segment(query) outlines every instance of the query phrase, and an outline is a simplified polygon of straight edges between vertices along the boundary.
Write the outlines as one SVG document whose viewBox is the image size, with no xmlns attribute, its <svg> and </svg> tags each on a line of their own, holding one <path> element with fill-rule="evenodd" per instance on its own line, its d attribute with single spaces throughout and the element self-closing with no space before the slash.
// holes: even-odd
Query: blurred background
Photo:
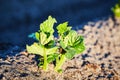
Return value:
<svg viewBox="0 0 120 80">
<path fill-rule="evenodd" d="M 45 20 L 46 20 L 49 15 L 50 15 L 56 18 L 58 23 L 61 23 L 67 21 L 69 22 L 69 25 L 73 26 L 74 30 L 77 27 L 78 29 L 82 27 L 78 27 L 79 26 L 89 21 L 93 21 L 103 19 L 101 18 L 106 18 L 112 15 L 111 8 L 112 7 L 117 3 L 117 0 L 0 0 L 0 44 L 6 43 L 10 43 L 16 45 L 24 46 L 27 44 L 32 43 L 32 39 L 29 39 L 28 36 L 29 34 L 34 32 L 38 30 L 39 28 L 39 24 Z"/>
</svg>

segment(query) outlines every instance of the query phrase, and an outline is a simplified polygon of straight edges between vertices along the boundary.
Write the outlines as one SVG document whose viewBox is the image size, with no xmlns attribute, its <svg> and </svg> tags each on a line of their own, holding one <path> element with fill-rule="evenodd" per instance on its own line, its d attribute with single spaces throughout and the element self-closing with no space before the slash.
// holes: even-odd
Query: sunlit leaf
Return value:
<svg viewBox="0 0 120 80">
<path fill-rule="evenodd" d="M 28 53 L 37 54 L 43 56 L 43 51 L 44 53 L 43 48 L 43 47 L 39 45 L 37 44 L 39 43 L 35 43 L 30 46 L 26 45 L 26 48 Z"/>
<path fill-rule="evenodd" d="M 57 22 L 55 18 L 52 18 L 50 15 L 47 20 L 46 20 L 42 23 L 40 25 L 40 30 L 44 32 L 44 33 L 48 33 L 53 34 L 54 30 L 53 27 L 54 23 L 56 23 Z"/>
<path fill-rule="evenodd" d="M 66 55 L 65 53 L 66 58 L 71 59 L 73 58 L 76 53 L 75 50 L 67 50 Z"/>
<path fill-rule="evenodd" d="M 36 32 L 35 35 L 35 37 L 39 42 L 40 38 L 40 33 Z"/>
<path fill-rule="evenodd" d="M 56 58 L 56 56 L 57 58 L 59 54 L 55 54 L 57 53 L 49 55 L 48 56 L 47 60 L 49 64 L 50 63 L 53 62 Z"/>
<path fill-rule="evenodd" d="M 46 49 L 46 53 L 47 55 L 52 54 L 57 52 L 58 47 L 52 47 L 54 48 L 50 48 Z"/>
</svg>

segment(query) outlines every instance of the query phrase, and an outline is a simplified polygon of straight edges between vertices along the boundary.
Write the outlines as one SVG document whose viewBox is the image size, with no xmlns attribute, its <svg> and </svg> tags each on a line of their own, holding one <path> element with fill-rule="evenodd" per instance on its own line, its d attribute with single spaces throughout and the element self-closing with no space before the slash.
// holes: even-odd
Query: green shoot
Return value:
<svg viewBox="0 0 120 80">
<path fill-rule="evenodd" d="M 57 22 L 55 18 L 52 18 L 50 15 L 47 20 L 40 24 L 40 30 L 36 31 L 38 32 L 33 33 L 30 35 L 28 36 L 33 38 L 38 41 L 36 42 L 35 42 L 30 46 L 26 45 L 26 48 L 29 54 L 30 53 L 40 55 L 40 63 L 37 65 L 43 68 L 43 70 L 47 71 L 48 69 L 48 64 L 54 61 L 56 62 L 54 70 L 58 72 L 62 72 L 62 68 L 61 68 L 63 64 L 64 64 L 67 59 L 71 59 L 77 54 L 82 53 L 85 49 L 84 43 L 83 41 L 83 37 L 77 34 L 78 33 L 74 30 L 71 30 L 72 27 L 70 26 L 68 26 L 68 22 L 63 23 L 58 25 L 57 28 L 59 36 L 58 42 L 55 41 L 54 38 L 54 34 L 53 36 L 54 31 L 53 27 L 55 22 Z M 60 44 L 61 45 L 56 45 L 57 43 Z"/>
<path fill-rule="evenodd" d="M 35 32 L 35 39 L 38 41 L 30 46 L 27 45 L 26 47 L 28 52 L 33 54 L 37 54 L 38 55 L 43 56 L 43 60 L 40 60 L 44 62 L 40 62 L 44 64 L 40 67 L 44 67 L 42 68 L 46 71 L 48 68 L 48 63 L 52 61 L 50 61 L 51 59 L 52 58 L 48 58 L 48 56 L 50 56 L 56 53 L 57 51 L 57 46 L 56 48 L 54 41 L 55 43 L 54 38 L 53 34 L 54 32 L 53 26 L 55 22 L 56 24 L 56 20 L 50 16 L 49 15 L 48 20 L 44 21 L 41 25 L 40 23 L 40 30 L 37 32 Z M 52 59 L 53 60 L 53 57 Z"/>
<path fill-rule="evenodd" d="M 119 1 L 119 3 L 116 4 L 114 8 L 113 6 L 111 9 L 115 16 L 116 17 L 120 17 L 120 4 L 120 0 Z"/>
<path fill-rule="evenodd" d="M 83 41 L 83 37 L 77 34 L 77 32 L 73 30 L 71 30 L 71 27 L 67 26 L 68 24 L 66 21 L 65 23 L 58 25 L 58 28 L 57 26 L 58 33 L 60 37 L 59 41 L 60 43 L 60 48 L 58 49 L 60 49 L 59 53 L 61 54 L 60 59 L 60 61 L 56 64 L 55 71 L 57 71 L 61 70 L 61 66 L 63 65 L 67 58 L 68 59 L 72 59 L 75 55 L 80 53 L 84 51 L 85 49 L 85 47 Z"/>
</svg>

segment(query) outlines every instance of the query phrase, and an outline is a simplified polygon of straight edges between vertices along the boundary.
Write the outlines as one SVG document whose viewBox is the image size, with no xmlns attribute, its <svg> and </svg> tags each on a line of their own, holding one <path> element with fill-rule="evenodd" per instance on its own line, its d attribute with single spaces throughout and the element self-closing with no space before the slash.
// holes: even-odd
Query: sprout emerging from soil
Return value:
<svg viewBox="0 0 120 80">
<path fill-rule="evenodd" d="M 64 23 L 63 23 L 59 25 L 58 26 L 57 28 L 59 36 L 59 40 L 60 46 L 59 50 L 60 56 L 60 61 L 56 64 L 55 71 L 61 71 L 61 67 L 66 60 L 67 59 L 72 59 L 75 55 L 80 53 L 84 51 L 85 49 L 85 47 L 83 41 L 83 37 L 77 34 L 77 32 L 73 30 L 72 31 L 70 25 L 69 27 L 67 22 L 66 22 Z"/>
<path fill-rule="evenodd" d="M 54 31 L 53 26 L 55 22 L 56 24 L 56 20 L 50 16 L 49 15 L 48 20 L 44 21 L 41 25 L 40 23 L 40 30 L 37 32 L 35 32 L 35 39 L 38 41 L 36 42 L 30 46 L 27 45 L 26 47 L 28 52 L 30 53 L 37 54 L 43 57 L 44 58 L 40 58 L 40 59 L 41 63 L 40 61 L 39 66 L 43 67 L 43 68 L 46 72 L 48 68 L 48 63 L 51 62 L 48 57 L 51 56 L 56 56 L 53 54 L 57 51 L 57 47 L 55 46 L 53 32 L 54 34 Z"/>
<path fill-rule="evenodd" d="M 28 37 L 32 37 L 38 41 L 36 42 L 35 42 L 30 46 L 26 45 L 26 48 L 29 54 L 30 53 L 40 55 L 40 62 L 38 66 L 42 67 L 43 69 L 43 70 L 47 71 L 48 69 L 48 64 L 54 61 L 56 62 L 55 64 L 55 68 L 54 70 L 58 72 L 61 72 L 62 70 L 61 68 L 64 63 L 67 59 L 71 59 L 77 54 L 81 53 L 85 50 L 84 41 L 83 43 L 83 38 L 80 34 L 79 36 L 75 30 L 71 30 L 72 27 L 70 26 L 68 26 L 68 22 L 63 23 L 58 25 L 57 27 L 59 38 L 57 42 L 55 41 L 53 33 L 54 33 L 54 28 L 53 30 L 54 23 L 56 23 L 57 22 L 55 18 L 52 18 L 50 15 L 47 20 L 40 24 L 40 30 L 38 30 L 38 32 L 33 33 Z M 55 45 L 58 44 L 60 45 Z"/>
<path fill-rule="evenodd" d="M 115 17 L 119 17 L 120 19 L 120 0 L 119 1 L 115 6 L 116 7 L 112 7 L 111 9 L 114 14 Z"/>
</svg>

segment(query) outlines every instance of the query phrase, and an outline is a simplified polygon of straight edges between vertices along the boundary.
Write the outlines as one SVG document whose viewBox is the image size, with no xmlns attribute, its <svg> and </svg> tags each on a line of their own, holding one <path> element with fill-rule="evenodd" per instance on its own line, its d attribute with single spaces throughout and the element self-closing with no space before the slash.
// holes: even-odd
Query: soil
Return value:
<svg viewBox="0 0 120 80">
<path fill-rule="evenodd" d="M 49 70 L 46 72 L 37 66 L 38 62 L 37 60 L 38 56 L 30 54 L 27 53 L 23 48 L 9 44 L 1 44 L 0 49 L 0 80 L 120 80 L 120 21 L 119 19 L 113 20 L 111 17 L 105 20 L 100 20 L 96 22 L 88 22 L 88 24 L 84 25 L 84 26 L 83 30 L 78 30 L 78 33 L 84 36 L 85 43 L 86 47 L 86 50 L 81 54 L 77 55 L 71 60 L 67 60 L 63 66 L 62 65 L 63 73 L 60 74 L 55 72 L 54 73 L 53 67 L 54 69 L 54 65 L 52 64 L 49 65 Z"/>
</svg>

